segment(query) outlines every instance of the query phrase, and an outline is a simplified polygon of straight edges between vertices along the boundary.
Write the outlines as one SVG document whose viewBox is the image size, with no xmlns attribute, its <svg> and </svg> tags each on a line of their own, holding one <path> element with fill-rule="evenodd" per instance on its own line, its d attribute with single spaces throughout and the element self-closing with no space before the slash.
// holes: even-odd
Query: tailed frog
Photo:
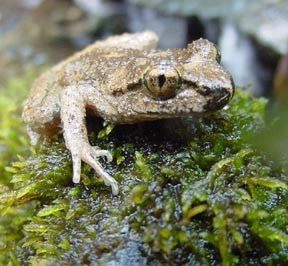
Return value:
<svg viewBox="0 0 288 266">
<path fill-rule="evenodd" d="M 118 182 L 103 169 L 97 158 L 104 155 L 111 162 L 112 157 L 109 151 L 97 149 L 89 144 L 85 120 L 86 112 L 91 111 L 97 116 L 114 123 L 129 124 L 153 120 L 188 116 L 213 112 L 222 108 L 230 101 L 234 93 L 234 87 L 231 75 L 220 66 L 220 54 L 214 44 L 204 39 L 197 40 L 188 45 L 187 49 L 168 50 L 164 51 L 156 49 L 158 38 L 153 31 L 145 31 L 140 33 L 126 34 L 110 37 L 103 41 L 98 41 L 55 66 L 50 70 L 42 74 L 34 83 L 24 107 L 23 116 L 24 121 L 27 125 L 27 131 L 33 145 L 37 143 L 40 135 L 44 134 L 50 136 L 63 130 L 66 147 L 71 151 L 73 165 L 73 183 L 80 183 L 81 161 L 89 164 L 104 181 L 107 186 L 111 186 L 113 195 L 118 193 Z"/>
</svg>

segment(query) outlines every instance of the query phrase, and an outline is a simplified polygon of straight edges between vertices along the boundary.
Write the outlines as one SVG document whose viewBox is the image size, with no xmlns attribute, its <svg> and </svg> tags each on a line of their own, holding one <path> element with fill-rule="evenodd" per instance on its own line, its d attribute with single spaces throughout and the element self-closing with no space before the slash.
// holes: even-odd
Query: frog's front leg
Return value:
<svg viewBox="0 0 288 266">
<path fill-rule="evenodd" d="M 112 155 L 106 150 L 98 150 L 91 146 L 88 139 L 85 116 L 86 118 L 86 107 L 95 96 L 97 92 L 92 86 L 76 85 L 67 87 L 61 94 L 61 116 L 64 132 L 64 137 L 66 146 L 71 152 L 73 164 L 73 183 L 80 183 L 81 165 L 81 161 L 83 161 L 90 165 L 103 180 L 106 185 L 111 186 L 113 195 L 118 194 L 118 182 L 106 172 L 98 162 L 97 158 L 104 155 L 108 161 L 112 161 Z"/>
</svg>

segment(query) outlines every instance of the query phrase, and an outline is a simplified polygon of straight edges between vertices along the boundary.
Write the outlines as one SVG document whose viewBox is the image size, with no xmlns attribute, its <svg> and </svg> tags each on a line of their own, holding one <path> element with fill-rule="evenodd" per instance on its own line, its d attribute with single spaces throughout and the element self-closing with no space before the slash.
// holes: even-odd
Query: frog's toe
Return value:
<svg viewBox="0 0 288 266">
<path fill-rule="evenodd" d="M 77 154 L 72 154 L 73 168 L 73 181 L 74 183 L 78 183 L 80 182 L 81 168 L 81 159 L 79 155 Z"/>
<path fill-rule="evenodd" d="M 94 145 L 93 149 L 94 147 L 94 151 L 93 154 L 96 158 L 97 157 L 105 156 L 108 162 L 110 162 L 114 159 L 113 158 L 110 152 L 106 150 L 97 150 L 97 149 Z"/>
<path fill-rule="evenodd" d="M 116 182 L 117 181 L 113 182 L 109 185 L 111 186 L 113 195 L 118 195 L 119 191 L 118 183 Z"/>
<path fill-rule="evenodd" d="M 98 176 L 102 178 L 106 186 L 111 186 L 112 192 L 115 195 L 117 195 L 119 190 L 118 186 L 118 182 L 105 171 L 100 164 L 96 158 L 100 156 L 106 156 L 108 160 L 113 158 L 112 157 L 112 156 L 108 151 L 104 150 L 96 150 L 92 147 L 91 146 L 88 150 L 84 149 L 82 153 L 81 159 L 92 167 L 96 172 Z"/>
<path fill-rule="evenodd" d="M 114 195 L 118 195 L 119 191 L 119 188 L 118 183 L 115 179 L 110 176 L 112 178 L 108 180 L 103 178 L 104 177 L 102 177 L 106 186 L 111 186 L 113 196 Z"/>
</svg>

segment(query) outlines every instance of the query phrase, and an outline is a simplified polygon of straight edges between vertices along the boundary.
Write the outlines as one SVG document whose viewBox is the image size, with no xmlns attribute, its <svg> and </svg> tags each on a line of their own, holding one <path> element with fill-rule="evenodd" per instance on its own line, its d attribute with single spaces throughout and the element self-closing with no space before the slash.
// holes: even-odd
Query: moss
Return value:
<svg viewBox="0 0 288 266">
<path fill-rule="evenodd" d="M 29 148 L 27 140 L 24 136 L 23 124 L 21 120 L 20 115 L 22 108 L 22 102 L 32 81 L 34 77 L 34 73 L 28 73 L 26 78 L 20 79 L 10 80 L 6 87 L 0 87 L 0 156 L 0 169 L 1 183 L 8 185 L 11 178 L 11 172 L 5 170 L 7 163 L 17 159 L 17 156 L 25 154 Z"/>
<path fill-rule="evenodd" d="M 19 103 L 7 101 L 1 111 L 11 113 L 18 123 L 1 120 L 1 144 L 6 150 L 1 156 L 1 170 L 2 180 L 0 200 L 1 207 L 0 228 L 0 264 L 21 265 L 25 264 L 40 265 L 67 265 L 115 262 L 119 265 L 159 264 L 248 265 L 270 265 L 281 264 L 288 260 L 287 213 L 288 196 L 287 187 L 287 172 L 248 141 L 247 136 L 255 135 L 264 127 L 265 99 L 253 99 L 248 93 L 238 91 L 228 108 L 206 117 L 160 121 L 127 126 L 106 125 L 101 130 L 101 122 L 88 118 L 91 142 L 101 148 L 112 151 L 114 159 L 111 165 L 101 160 L 102 166 L 120 182 L 120 195 L 115 197 L 87 164 L 82 166 L 82 182 L 78 185 L 73 184 L 71 178 L 71 159 L 61 136 L 45 140 L 35 151 L 31 150 L 23 132 L 23 127 L 17 114 Z M 5 132 L 15 132 L 3 138 Z"/>
</svg>

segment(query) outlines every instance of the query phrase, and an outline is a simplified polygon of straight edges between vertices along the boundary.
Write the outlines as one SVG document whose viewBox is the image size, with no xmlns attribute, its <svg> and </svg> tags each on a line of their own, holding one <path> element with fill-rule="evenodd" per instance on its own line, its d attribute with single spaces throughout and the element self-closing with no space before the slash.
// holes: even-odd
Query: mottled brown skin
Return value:
<svg viewBox="0 0 288 266">
<path fill-rule="evenodd" d="M 218 50 L 211 42 L 201 39 L 193 42 L 185 49 L 163 51 L 154 49 L 157 45 L 158 37 L 153 32 L 147 31 L 141 33 L 127 34 L 111 37 L 104 41 L 97 42 L 57 65 L 42 75 L 35 81 L 23 111 L 23 118 L 28 127 L 28 131 L 32 143 L 36 143 L 40 134 L 52 135 L 63 127 L 66 146 L 71 151 L 73 163 L 73 182 L 80 182 L 81 160 L 91 165 L 103 179 L 106 185 L 110 185 L 114 194 L 118 194 L 118 186 L 116 181 L 105 172 L 96 159 L 100 156 L 106 156 L 108 160 L 112 160 L 111 154 L 107 151 L 93 149 L 89 144 L 85 122 L 85 114 L 87 109 L 91 109 L 96 115 L 114 123 L 130 123 L 174 117 L 180 117 L 212 112 L 222 108 L 231 100 L 234 92 L 234 87 L 231 75 L 219 65 L 220 58 Z"/>
</svg>

